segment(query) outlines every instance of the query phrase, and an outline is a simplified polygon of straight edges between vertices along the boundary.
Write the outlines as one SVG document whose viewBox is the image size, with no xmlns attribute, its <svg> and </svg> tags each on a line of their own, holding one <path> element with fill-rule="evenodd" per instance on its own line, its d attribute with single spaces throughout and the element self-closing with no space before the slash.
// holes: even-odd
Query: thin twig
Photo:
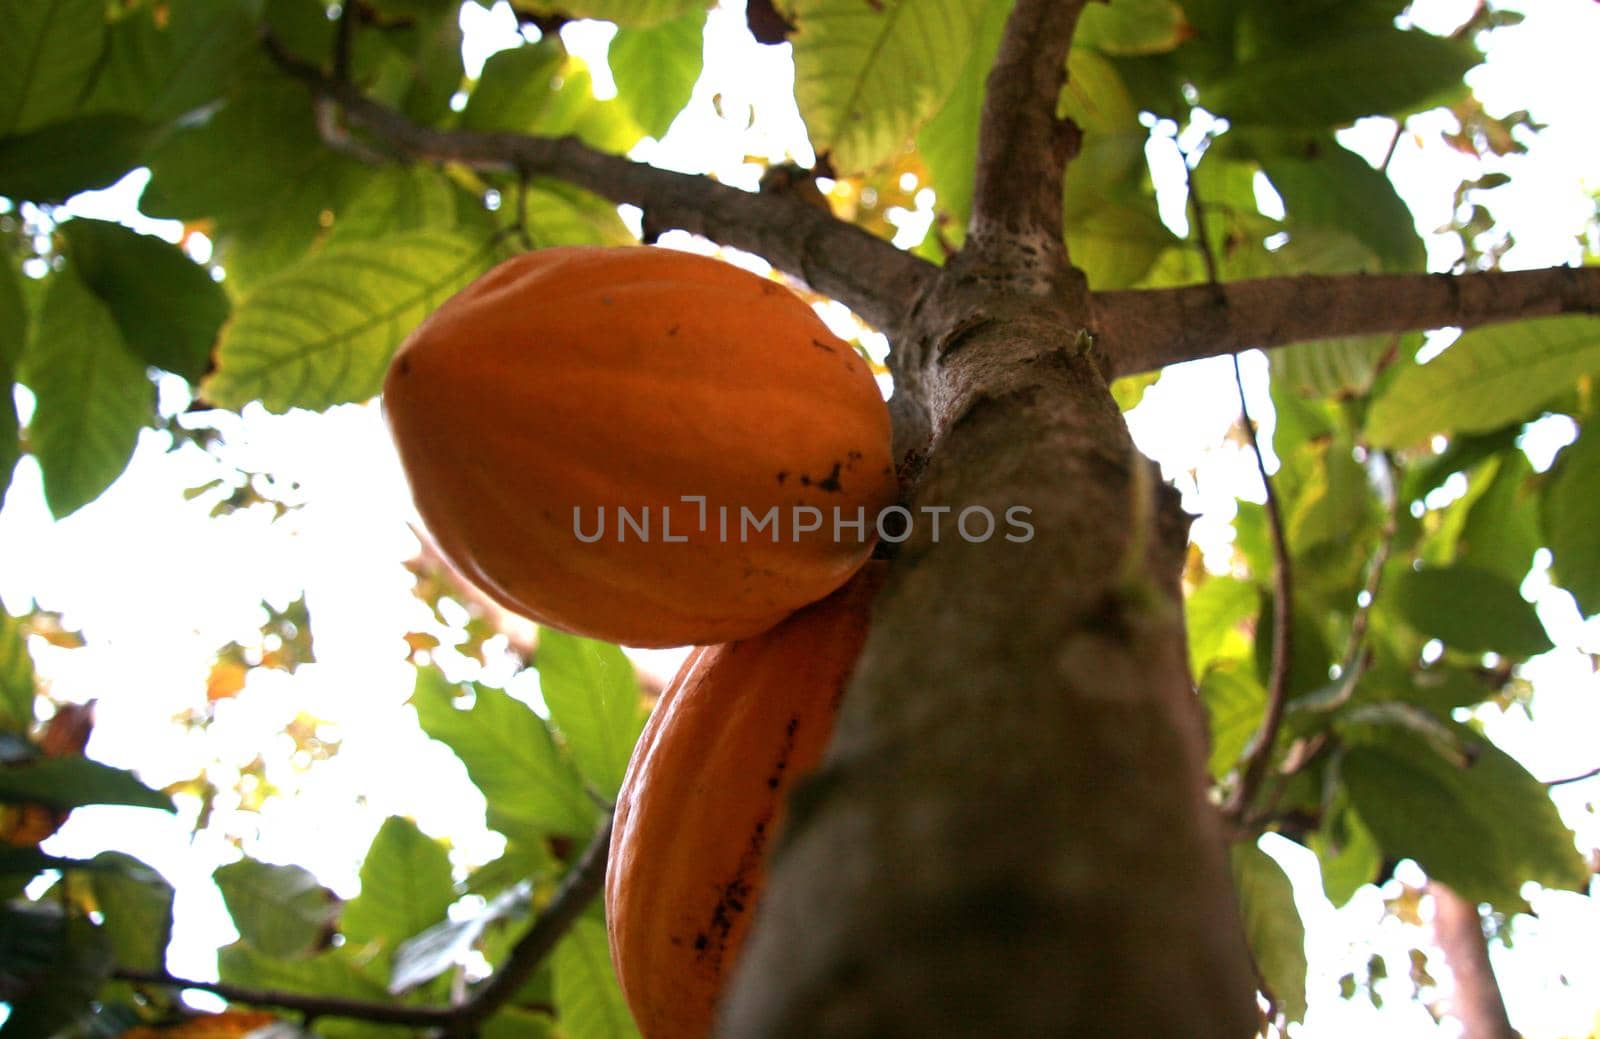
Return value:
<svg viewBox="0 0 1600 1039">
<path fill-rule="evenodd" d="M 1271 479 L 1267 472 L 1255 425 L 1249 413 L 1239 360 L 1236 354 L 1232 361 L 1245 429 L 1265 491 L 1265 507 L 1269 523 L 1274 560 L 1273 637 L 1266 709 L 1254 743 L 1240 772 L 1240 780 L 1225 808 L 1226 815 L 1237 818 L 1247 811 L 1266 773 L 1284 714 L 1288 696 L 1293 652 L 1292 569 L 1280 505 Z"/>
<path fill-rule="evenodd" d="M 1292 620 L 1292 567 L 1278 498 L 1267 469 L 1255 425 L 1250 414 L 1238 355 L 1231 357 L 1243 423 L 1264 489 L 1274 558 L 1273 640 L 1267 706 L 1255 741 L 1240 772 L 1240 780 L 1224 809 L 1226 815 L 1237 822 L 1248 810 L 1265 775 L 1287 704 L 1293 649 Z M 1209 287 L 1220 294 L 1222 287 L 1218 277 L 1218 268 L 1205 227 L 1205 209 L 1186 161 L 1189 184 L 1189 199 L 1194 221 L 1192 232 L 1198 242 L 1207 272 Z"/>
<path fill-rule="evenodd" d="M 939 268 L 821 209 L 789 196 L 742 191 L 704 176 L 678 173 L 596 150 L 574 137 L 549 138 L 510 132 L 482 132 L 421 126 L 396 110 L 366 97 L 352 84 L 336 80 L 289 52 L 271 32 L 262 32 L 261 41 L 281 70 L 305 83 L 317 97 L 337 104 L 348 126 L 363 132 L 375 143 L 409 159 L 455 163 L 475 170 L 557 178 L 617 203 L 638 205 L 654 226 L 679 228 L 761 256 L 782 270 L 804 280 L 817 291 L 840 301 L 878 328 L 893 333 Z"/>
<path fill-rule="evenodd" d="M 1349 701 L 1362 675 L 1370 664 L 1370 655 L 1364 651 L 1372 611 L 1382 587 L 1383 571 L 1387 564 L 1397 532 L 1399 499 L 1398 490 L 1390 486 L 1385 504 L 1385 520 L 1378 545 L 1368 563 L 1368 569 L 1362 592 L 1358 595 L 1357 608 L 1352 618 L 1344 655 L 1341 660 L 1339 693 L 1322 708 L 1330 711 Z M 1379 453 L 1378 457 L 1388 469 L 1387 454 Z M 1390 484 L 1393 479 L 1391 468 Z"/>
<path fill-rule="evenodd" d="M 1379 172 L 1387 174 L 1390 165 L 1396 153 L 1398 144 L 1403 135 L 1405 124 L 1403 119 L 1395 119 L 1395 128 L 1382 160 L 1378 168 Z"/>
<path fill-rule="evenodd" d="M 1552 787 L 1580 782 L 1600 777 L 1600 765 L 1585 772 L 1553 780 L 1546 781 L 1544 785 Z"/>
<path fill-rule="evenodd" d="M 1196 187 L 1194 170 L 1189 164 L 1189 157 L 1184 155 L 1187 195 L 1194 225 L 1192 231 L 1200 251 L 1207 280 L 1207 285 L 1215 291 L 1219 300 L 1226 298 L 1222 295 L 1219 267 L 1206 230 L 1207 209 Z"/>
<path fill-rule="evenodd" d="M 208 992 L 231 1002 L 294 1011 L 312 1019 L 326 1017 L 426 1028 L 443 1028 L 456 1019 L 457 1007 L 410 1006 L 394 1003 L 305 994 L 273 989 L 260 989 L 223 982 L 176 977 L 164 971 L 119 967 L 112 971 L 112 977 L 131 983 Z"/>
<path fill-rule="evenodd" d="M 341 82 L 348 82 L 350 78 L 350 64 L 357 0 L 344 0 L 336 26 L 332 67 L 332 78 Z"/>
<path fill-rule="evenodd" d="M 481 1023 L 512 998 L 603 887 L 608 858 L 613 821 L 609 815 L 533 925 L 516 944 L 502 965 L 458 1012 L 459 1023 L 469 1025 Z"/>
<path fill-rule="evenodd" d="M 167 972 L 122 968 L 112 971 L 115 978 L 135 983 L 210 992 L 231 1002 L 295 1011 L 309 1018 L 329 1017 L 434 1029 L 449 1037 L 471 1035 L 482 1022 L 507 1005 L 603 887 L 613 823 L 609 816 L 591 839 L 578 861 L 566 874 L 551 899 L 494 974 L 474 991 L 470 999 L 453 1006 L 418 1006 L 308 994 L 176 977 Z"/>
</svg>

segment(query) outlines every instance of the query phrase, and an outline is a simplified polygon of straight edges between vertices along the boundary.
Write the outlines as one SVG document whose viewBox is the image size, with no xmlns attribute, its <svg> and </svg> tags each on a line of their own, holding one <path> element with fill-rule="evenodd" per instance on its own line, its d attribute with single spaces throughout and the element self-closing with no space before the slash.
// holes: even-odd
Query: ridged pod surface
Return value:
<svg viewBox="0 0 1600 1039">
<path fill-rule="evenodd" d="M 876 513 L 896 500 L 887 409 L 867 364 L 788 289 L 722 261 L 656 248 L 561 247 L 530 252 L 505 261 L 443 304 L 401 345 L 386 376 L 383 407 L 422 518 L 445 558 L 508 609 L 570 632 L 639 647 L 716 643 L 751 636 L 842 585 L 871 553 Z M 835 510 L 848 524 L 863 516 L 865 536 L 834 524 Z"/>
<path fill-rule="evenodd" d="M 644 1039 L 704 1039 L 711 1029 L 716 1004 L 743 941 L 763 885 L 767 850 L 778 837 L 788 793 L 818 762 L 829 739 L 841 698 L 865 639 L 871 603 L 888 565 L 874 560 L 833 596 L 797 612 L 772 630 L 741 642 L 696 648 L 664 693 L 637 744 L 617 801 L 605 893 L 612 957 L 622 989 Z"/>
</svg>

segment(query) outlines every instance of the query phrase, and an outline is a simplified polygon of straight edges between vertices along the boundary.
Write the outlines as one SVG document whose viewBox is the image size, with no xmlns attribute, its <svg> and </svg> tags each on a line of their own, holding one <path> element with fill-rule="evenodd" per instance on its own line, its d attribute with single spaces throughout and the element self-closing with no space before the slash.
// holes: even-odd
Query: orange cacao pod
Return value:
<svg viewBox="0 0 1600 1039">
<path fill-rule="evenodd" d="M 872 551 L 877 511 L 896 500 L 887 409 L 866 362 L 826 328 L 806 304 L 782 286 L 718 260 L 655 248 L 562 247 L 526 253 L 502 263 L 442 305 L 400 347 L 385 379 L 384 408 L 421 516 L 446 559 L 503 605 L 536 620 L 574 633 L 642 647 L 714 643 L 753 635 L 842 585 Z"/>
<path fill-rule="evenodd" d="M 763 887 L 766 852 L 780 834 L 788 792 L 817 764 L 831 734 L 837 709 L 865 638 L 870 605 L 887 565 L 873 561 L 844 588 L 750 640 L 696 649 L 663 694 L 634 751 L 616 806 L 605 895 L 612 959 L 622 989 L 644 1039 L 704 1039 Z"/>
</svg>

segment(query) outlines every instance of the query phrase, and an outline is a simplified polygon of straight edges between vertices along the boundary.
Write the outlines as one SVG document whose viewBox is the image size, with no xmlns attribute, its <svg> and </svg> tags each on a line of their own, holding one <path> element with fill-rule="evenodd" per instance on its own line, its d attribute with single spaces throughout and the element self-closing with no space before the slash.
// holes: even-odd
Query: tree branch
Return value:
<svg viewBox="0 0 1600 1039">
<path fill-rule="evenodd" d="M 229 1002 L 294 1011 L 311 1019 L 328 1017 L 423 1028 L 443 1028 L 456 1019 L 456 1007 L 409 1006 L 393 1003 L 314 995 L 271 989 L 260 989 L 223 982 L 181 978 L 162 971 L 120 967 L 113 970 L 112 977 L 131 983 L 203 991 L 219 996 Z"/>
<path fill-rule="evenodd" d="M 1600 267 L 1560 267 L 1528 271 L 1433 274 L 1297 276 L 1231 282 L 1218 287 L 1202 284 L 1166 289 L 1094 293 L 1092 329 L 1112 360 L 1112 377 L 1152 370 L 1172 363 L 1323 338 L 1453 327 L 1467 328 L 1528 318 L 1564 314 L 1600 314 Z"/>
<path fill-rule="evenodd" d="M 814 290 L 845 303 L 869 323 L 892 332 L 938 268 L 814 206 L 783 195 L 752 193 L 718 183 L 705 176 L 677 173 L 595 150 L 573 137 L 551 138 L 515 133 L 435 129 L 418 125 L 397 111 L 365 97 L 355 86 L 329 77 L 318 68 L 293 56 L 269 33 L 262 40 L 280 68 L 306 83 L 318 97 L 336 102 L 348 123 L 395 152 L 417 159 L 459 163 L 473 169 L 548 176 L 576 185 L 614 202 L 642 207 L 653 227 L 677 227 L 762 256 L 779 268 L 806 281 Z"/>
<path fill-rule="evenodd" d="M 1517 1033 L 1510 1024 L 1502 996 L 1491 966 L 1478 905 L 1437 881 L 1430 880 L 1428 889 L 1435 903 L 1434 933 L 1455 982 L 1455 994 L 1450 1002 L 1450 1013 L 1462 1027 L 1462 1039 L 1516 1039 Z"/>
<path fill-rule="evenodd" d="M 236 984 L 180 978 L 163 971 L 117 968 L 112 976 L 130 982 L 210 992 L 232 1002 L 296 1011 L 310 1018 L 329 1017 L 434 1029 L 449 1037 L 471 1035 L 481 1023 L 508 1003 L 603 887 L 613 822 L 609 816 L 591 839 L 576 864 L 567 872 L 551 899 L 501 965 L 465 1002 L 452 1006 L 418 1006 L 255 988 Z"/>
<path fill-rule="evenodd" d="M 1018 0 L 1006 23 L 995 62 L 987 79 L 978 140 L 978 153 L 968 246 L 993 258 L 1019 244 L 1026 245 L 1010 262 L 1035 263 L 1041 255 L 1067 261 L 1062 231 L 1061 190 L 1066 163 L 1076 152 L 1080 137 L 1076 125 L 1055 115 L 1066 72 L 1066 57 L 1085 0 Z"/>
</svg>

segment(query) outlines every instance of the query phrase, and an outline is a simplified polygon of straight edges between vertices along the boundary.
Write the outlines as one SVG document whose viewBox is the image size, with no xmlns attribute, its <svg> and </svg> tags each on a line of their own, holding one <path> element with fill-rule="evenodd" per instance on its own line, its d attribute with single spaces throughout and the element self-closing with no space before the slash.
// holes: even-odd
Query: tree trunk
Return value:
<svg viewBox="0 0 1600 1039">
<path fill-rule="evenodd" d="M 912 498 L 917 528 L 899 551 L 823 769 L 797 795 L 759 919 L 723 1016 L 721 1035 L 733 1037 L 1143 1035 L 1236 1038 L 1255 1034 L 1254 988 L 1214 809 L 1205 796 L 1203 719 L 1188 672 L 1179 586 L 1188 523 L 1148 461 L 1134 448 L 1076 317 L 1038 295 L 1012 296 L 957 273 L 943 278 L 896 341 L 899 431 L 926 431 L 931 449 Z M 979 508 L 997 518 L 995 536 L 969 543 L 954 527 L 963 510 Z M 1005 516 L 1014 505 L 1027 507 L 1034 535 L 1023 544 L 1005 539 Z M 929 508 L 948 507 L 935 537 Z"/>
</svg>

